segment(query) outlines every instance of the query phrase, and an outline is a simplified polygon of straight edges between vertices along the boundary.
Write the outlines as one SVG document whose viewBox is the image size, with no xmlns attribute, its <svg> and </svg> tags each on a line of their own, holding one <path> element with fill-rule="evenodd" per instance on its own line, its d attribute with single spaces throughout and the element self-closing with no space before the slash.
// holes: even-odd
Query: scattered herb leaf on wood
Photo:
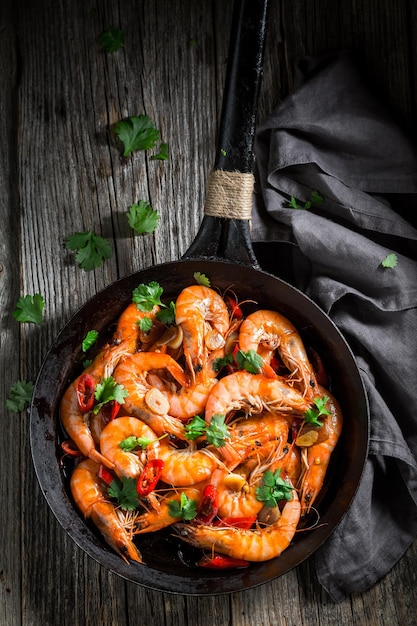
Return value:
<svg viewBox="0 0 417 626">
<path fill-rule="evenodd" d="M 44 304 L 44 298 L 39 294 L 21 296 L 16 303 L 15 309 L 12 316 L 20 322 L 26 322 L 38 324 L 42 323 Z"/>
<path fill-rule="evenodd" d="M 77 251 L 75 258 L 81 269 L 86 271 L 90 271 L 100 266 L 104 260 L 110 258 L 112 252 L 110 244 L 108 240 L 102 237 L 97 235 L 92 230 L 85 232 L 78 232 L 67 237 L 66 242 L 67 249 Z"/>
<path fill-rule="evenodd" d="M 99 37 L 99 44 L 101 48 L 104 52 L 111 53 L 117 52 L 120 48 L 124 46 L 124 32 L 120 29 L 116 27 L 111 27 L 102 32 Z"/>
<path fill-rule="evenodd" d="M 167 143 L 161 143 L 159 148 L 159 152 L 155 155 L 151 156 L 151 160 L 167 160 L 169 156 L 168 145 Z"/>
<path fill-rule="evenodd" d="M 140 200 L 139 203 L 135 203 L 131 205 L 126 215 L 130 226 L 137 234 L 151 233 L 155 231 L 159 218 L 157 211 L 153 209 L 149 203 L 144 200 Z"/>
<path fill-rule="evenodd" d="M 31 381 L 18 381 L 12 385 L 10 389 L 9 396 L 6 400 L 6 406 L 10 411 L 14 413 L 18 413 L 23 410 L 26 406 L 31 400 L 33 393 L 34 387 L 34 383 Z"/>
<path fill-rule="evenodd" d="M 138 116 L 132 116 L 127 119 L 117 122 L 114 128 L 116 134 L 123 144 L 124 148 L 123 156 L 129 156 L 133 151 L 140 150 L 146 150 L 154 148 L 160 137 L 160 131 L 154 125 L 147 115 L 142 115 Z"/>
</svg>

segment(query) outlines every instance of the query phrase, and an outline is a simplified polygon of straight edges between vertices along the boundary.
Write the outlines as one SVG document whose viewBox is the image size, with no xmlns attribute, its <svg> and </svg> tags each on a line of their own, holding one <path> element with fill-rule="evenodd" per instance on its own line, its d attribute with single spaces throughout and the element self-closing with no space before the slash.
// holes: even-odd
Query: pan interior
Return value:
<svg viewBox="0 0 417 626">
<path fill-rule="evenodd" d="M 288 284 L 265 272 L 228 262 L 199 260 L 184 260 L 154 267 L 125 277 L 100 292 L 82 307 L 63 329 L 48 352 L 37 380 L 31 409 L 30 426 L 32 457 L 40 486 L 50 508 L 68 535 L 88 554 L 102 565 L 126 579 L 153 589 L 188 595 L 212 595 L 243 590 L 262 584 L 290 570 L 312 554 L 331 534 L 348 509 L 359 483 L 367 453 L 369 424 L 366 398 L 359 372 L 350 349 L 333 323 L 311 300 Z M 317 506 L 320 524 L 309 530 L 317 521 L 316 514 L 306 520 L 306 531 L 298 532 L 292 544 L 280 557 L 239 570 L 220 571 L 204 570 L 195 566 L 196 551 L 176 538 L 170 530 L 141 536 L 138 543 L 146 564 L 127 564 L 109 549 L 94 528 L 85 521 L 74 507 L 68 487 L 69 466 L 62 466 L 60 444 L 63 436 L 59 418 L 59 403 L 65 388 L 75 377 L 85 356 L 81 351 L 81 342 L 88 331 L 94 327 L 104 339 L 122 311 L 130 303 L 133 289 L 142 283 L 157 282 L 164 288 L 164 297 L 173 298 L 185 287 L 195 282 L 192 275 L 199 271 L 209 278 L 212 286 L 222 292 L 231 288 L 241 300 L 255 300 L 260 308 L 274 309 L 289 318 L 298 329 L 305 343 L 319 353 L 331 378 L 331 390 L 340 403 L 344 417 L 343 434 L 332 459 Z"/>
</svg>

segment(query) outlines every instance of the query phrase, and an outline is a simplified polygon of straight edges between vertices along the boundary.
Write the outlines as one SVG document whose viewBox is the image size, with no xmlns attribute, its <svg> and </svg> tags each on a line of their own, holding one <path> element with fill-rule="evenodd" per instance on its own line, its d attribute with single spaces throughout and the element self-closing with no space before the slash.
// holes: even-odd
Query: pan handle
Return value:
<svg viewBox="0 0 417 626">
<path fill-rule="evenodd" d="M 208 182 L 208 190 L 202 223 L 196 237 L 182 258 L 205 258 L 224 259 L 260 268 L 251 244 L 249 224 L 252 203 L 253 183 L 253 150 L 259 93 L 262 75 L 263 57 L 266 32 L 268 0 L 235 0 L 233 10 L 226 76 L 214 168 Z"/>
</svg>

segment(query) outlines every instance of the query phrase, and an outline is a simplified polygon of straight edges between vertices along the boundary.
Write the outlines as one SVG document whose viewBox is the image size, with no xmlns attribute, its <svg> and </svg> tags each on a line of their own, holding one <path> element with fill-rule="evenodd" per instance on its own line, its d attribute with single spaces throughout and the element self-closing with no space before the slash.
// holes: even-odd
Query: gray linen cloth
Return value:
<svg viewBox="0 0 417 626">
<path fill-rule="evenodd" d="M 369 453 L 361 482 L 350 509 L 332 535 L 314 555 L 318 580 L 334 601 L 340 601 L 351 593 L 366 590 L 386 574 L 405 552 L 417 534 L 417 231 L 411 223 L 417 224 L 417 149 L 392 119 L 363 79 L 348 50 L 317 59 L 305 58 L 298 66 L 295 90 L 258 129 L 255 143 L 256 171 L 252 233 L 255 251 L 262 267 L 290 282 L 303 291 L 331 317 L 349 343 L 355 355 L 369 400 L 371 425 Z M 313 203 L 309 209 L 288 207 L 292 195 L 302 208 L 315 191 L 324 199 L 321 204 Z M 396 253 L 398 262 L 394 268 L 384 268 L 380 263 L 389 253 Z"/>
</svg>

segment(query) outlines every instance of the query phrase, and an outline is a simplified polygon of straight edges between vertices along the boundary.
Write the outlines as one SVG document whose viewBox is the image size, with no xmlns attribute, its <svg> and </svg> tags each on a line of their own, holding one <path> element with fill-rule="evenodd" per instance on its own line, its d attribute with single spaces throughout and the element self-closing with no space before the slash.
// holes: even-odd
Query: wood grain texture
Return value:
<svg viewBox="0 0 417 626">
<path fill-rule="evenodd" d="M 0 119 L 5 138 L 0 146 L 0 175 L 2 226 L 0 230 L 1 366 L 0 394 L 3 408 L 11 384 L 18 379 L 34 380 L 54 336 L 77 309 L 95 293 L 119 277 L 151 265 L 179 258 L 191 243 L 200 224 L 208 174 L 213 163 L 225 71 L 232 3 L 228 0 L 76 0 L 4 0 L 0 9 L 0 31 L 2 35 Z M 212 626 L 330 626 L 336 624 L 351 626 L 411 626 L 416 623 L 417 583 L 417 542 L 413 545 L 390 573 L 374 587 L 335 606 L 315 580 L 313 558 L 271 583 L 246 592 L 207 598 L 183 597 L 142 588 L 104 570 L 70 541 L 48 508 L 38 487 L 30 455 L 28 414 L 16 416 L 3 410 L 0 446 L 1 531 L 0 548 L 0 626 L 111 625 Z M 301 56 L 318 54 L 337 48 L 349 46 L 362 61 L 364 72 L 409 134 L 416 133 L 416 106 L 417 10 L 413 0 L 316 0 L 272 0 L 259 113 L 261 122 L 294 87 L 294 69 Z M 152 161 L 149 154 L 137 153 L 124 159 L 112 126 L 121 118 L 145 113 L 152 118 L 171 150 L 168 162 Z M 67 235 L 91 229 L 112 241 L 113 256 L 94 272 L 81 272 L 64 243 Z M 133 237 L 125 215 L 130 204 L 146 198 L 160 214 L 160 223 L 154 235 Z M 39 326 L 20 324 L 10 316 L 19 295 L 39 293 L 46 299 L 44 322 Z M 125 31 L 125 47 L 114 55 L 99 51 L 98 35 L 113 24 Z"/>
</svg>

